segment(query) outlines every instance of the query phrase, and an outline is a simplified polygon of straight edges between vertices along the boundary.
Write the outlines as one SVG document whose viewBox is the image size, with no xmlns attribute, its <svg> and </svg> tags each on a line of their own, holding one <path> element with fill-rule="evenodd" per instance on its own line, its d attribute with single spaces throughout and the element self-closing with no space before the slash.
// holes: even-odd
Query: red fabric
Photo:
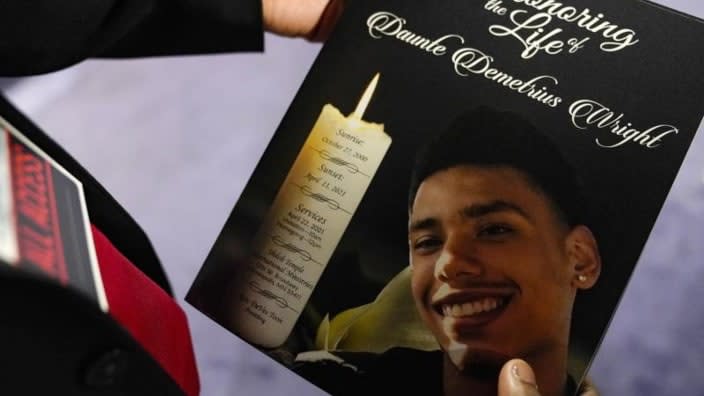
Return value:
<svg viewBox="0 0 704 396">
<path fill-rule="evenodd" d="M 127 260 L 96 227 L 92 226 L 93 238 L 102 278 L 109 306 L 109 312 L 142 346 L 162 367 L 166 371 L 188 396 L 197 396 L 199 392 L 199 382 L 187 320 L 183 311 L 170 296 Z"/>
</svg>

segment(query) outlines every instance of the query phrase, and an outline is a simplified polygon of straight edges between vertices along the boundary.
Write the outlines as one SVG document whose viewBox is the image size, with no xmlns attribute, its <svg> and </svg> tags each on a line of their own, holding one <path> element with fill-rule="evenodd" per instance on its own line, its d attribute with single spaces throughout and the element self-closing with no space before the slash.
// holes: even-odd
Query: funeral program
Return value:
<svg viewBox="0 0 704 396">
<path fill-rule="evenodd" d="M 532 366 L 541 395 L 574 395 L 601 341 L 704 113 L 704 54 L 701 50 L 702 21 L 646 1 L 460 0 L 358 0 L 350 3 L 332 38 L 324 46 L 221 231 L 188 294 L 187 301 L 222 326 L 330 394 L 452 394 L 495 395 L 499 369 L 512 358 L 522 358 Z"/>
</svg>

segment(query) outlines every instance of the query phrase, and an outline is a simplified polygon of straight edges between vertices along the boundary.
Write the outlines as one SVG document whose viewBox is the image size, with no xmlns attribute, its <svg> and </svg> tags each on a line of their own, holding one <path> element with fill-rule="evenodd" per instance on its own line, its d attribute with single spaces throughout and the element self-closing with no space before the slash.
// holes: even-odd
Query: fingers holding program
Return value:
<svg viewBox="0 0 704 396">
<path fill-rule="evenodd" d="M 518 359 L 514 359 L 504 364 L 499 376 L 498 393 L 499 396 L 540 396 L 537 385 L 535 375 L 531 367 L 525 361 Z"/>
<path fill-rule="evenodd" d="M 344 6 L 344 0 L 262 0 L 263 23 L 265 30 L 284 36 L 295 37 L 302 37 L 312 41 L 324 41 L 328 37 L 342 13 Z"/>
<path fill-rule="evenodd" d="M 578 395 L 581 396 L 599 396 L 599 393 L 590 378 L 586 378 L 582 383 L 579 390 Z"/>
<path fill-rule="evenodd" d="M 498 392 L 498 396 L 541 396 L 533 370 L 526 362 L 520 359 L 512 359 L 503 366 L 499 376 Z M 589 377 L 580 386 L 577 396 L 600 396 Z"/>
</svg>

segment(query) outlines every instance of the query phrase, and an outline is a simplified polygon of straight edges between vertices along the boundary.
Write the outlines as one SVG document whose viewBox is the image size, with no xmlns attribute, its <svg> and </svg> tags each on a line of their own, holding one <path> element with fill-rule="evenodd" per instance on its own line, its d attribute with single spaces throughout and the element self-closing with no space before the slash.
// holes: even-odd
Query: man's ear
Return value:
<svg viewBox="0 0 704 396">
<path fill-rule="evenodd" d="M 578 289 L 588 289 L 594 286 L 601 272 L 601 259 L 597 242 L 589 228 L 583 225 L 578 225 L 571 230 L 568 235 L 566 241 L 566 249 L 573 274 L 572 285 Z"/>
</svg>

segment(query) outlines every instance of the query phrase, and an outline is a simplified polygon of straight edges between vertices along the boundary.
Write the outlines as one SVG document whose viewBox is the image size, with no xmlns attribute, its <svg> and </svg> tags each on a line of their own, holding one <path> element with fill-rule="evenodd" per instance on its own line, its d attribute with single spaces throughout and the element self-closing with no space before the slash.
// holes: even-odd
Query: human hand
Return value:
<svg viewBox="0 0 704 396">
<path fill-rule="evenodd" d="M 340 16 L 344 7 L 344 0 L 262 0 L 263 22 L 265 30 L 279 35 L 291 37 L 302 37 L 312 41 L 322 41 L 327 39 Z"/>
<path fill-rule="evenodd" d="M 519 359 L 513 359 L 505 364 L 502 369 L 499 376 L 498 396 L 541 396 L 535 379 L 534 373 L 530 366 L 524 361 Z M 598 392 L 590 380 L 588 379 L 582 383 L 578 392 L 578 396 L 599 396 Z"/>
</svg>

